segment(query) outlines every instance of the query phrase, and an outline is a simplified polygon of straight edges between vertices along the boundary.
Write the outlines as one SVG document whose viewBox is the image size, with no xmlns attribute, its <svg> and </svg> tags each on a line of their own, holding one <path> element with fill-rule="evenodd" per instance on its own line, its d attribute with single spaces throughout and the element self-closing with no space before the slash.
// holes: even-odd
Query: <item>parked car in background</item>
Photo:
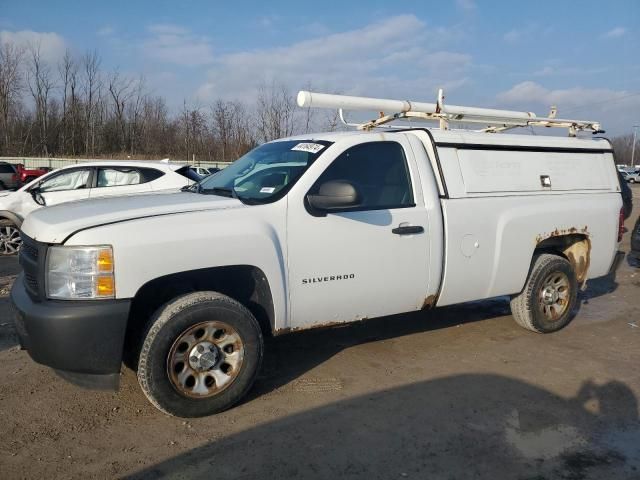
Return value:
<svg viewBox="0 0 640 480">
<path fill-rule="evenodd" d="M 636 266 L 640 266 L 640 215 L 637 220 L 631 233 L 631 248 L 628 257 L 634 262 Z"/>
<path fill-rule="evenodd" d="M 14 192 L 0 192 L 0 255 L 13 255 L 19 250 L 21 243 L 19 230 L 25 217 L 37 208 L 68 202 L 92 198 L 175 190 L 192 184 L 198 180 L 190 177 L 189 167 L 162 162 L 134 161 L 112 161 L 110 162 L 91 162 L 73 165 L 50 172 L 43 176 L 37 181 L 33 181 Z"/>
<path fill-rule="evenodd" d="M 33 169 L 27 169 L 21 164 L 13 164 L 6 162 L 0 162 L 0 190 L 15 189 L 27 184 L 39 177 L 47 173 L 48 169 L 41 168 Z"/>
<path fill-rule="evenodd" d="M 640 183 L 640 172 L 636 171 L 625 171 L 621 173 L 626 181 L 630 183 Z"/>
<path fill-rule="evenodd" d="M 208 168 L 200 167 L 196 167 L 192 165 L 192 166 L 189 167 L 191 170 L 199 175 L 203 178 L 211 174 L 211 173 Z"/>
</svg>

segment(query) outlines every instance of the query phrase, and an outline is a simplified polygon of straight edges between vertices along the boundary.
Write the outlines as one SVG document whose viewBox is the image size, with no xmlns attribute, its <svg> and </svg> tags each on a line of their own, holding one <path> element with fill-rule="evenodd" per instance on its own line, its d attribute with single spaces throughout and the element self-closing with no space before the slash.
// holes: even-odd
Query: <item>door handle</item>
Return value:
<svg viewBox="0 0 640 480">
<path fill-rule="evenodd" d="M 393 234 L 402 235 L 407 235 L 423 233 L 425 229 L 421 226 L 417 226 L 408 225 L 404 226 L 399 226 L 391 230 Z"/>
</svg>

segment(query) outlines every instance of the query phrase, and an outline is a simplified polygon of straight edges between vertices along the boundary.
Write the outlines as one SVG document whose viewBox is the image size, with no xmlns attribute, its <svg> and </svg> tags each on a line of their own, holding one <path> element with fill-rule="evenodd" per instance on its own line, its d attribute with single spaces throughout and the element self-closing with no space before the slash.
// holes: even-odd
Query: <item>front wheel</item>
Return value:
<svg viewBox="0 0 640 480">
<path fill-rule="evenodd" d="M 19 227 L 9 220 L 0 220 L 0 255 L 5 256 L 13 255 L 17 254 L 22 244 L 22 240 L 20 236 Z"/>
<path fill-rule="evenodd" d="M 636 180 L 633 178 L 632 178 L 628 181 L 631 183 L 636 183 Z"/>
<path fill-rule="evenodd" d="M 511 297 L 511 309 L 513 317 L 519 325 L 529 330 L 539 333 L 550 333 L 561 329 L 568 325 L 575 315 L 578 285 L 575 273 L 571 265 L 565 258 L 550 254 L 541 254 L 534 258 L 532 267 L 522 293 Z"/>
<path fill-rule="evenodd" d="M 254 316 L 240 303 L 218 292 L 195 292 L 178 297 L 160 308 L 152 318 L 140 352 L 137 375 L 141 388 L 152 404 L 165 413 L 181 417 L 197 417 L 209 415 L 225 410 L 239 401 L 250 389 L 259 371 L 263 354 L 263 341 L 260 328 Z"/>
</svg>

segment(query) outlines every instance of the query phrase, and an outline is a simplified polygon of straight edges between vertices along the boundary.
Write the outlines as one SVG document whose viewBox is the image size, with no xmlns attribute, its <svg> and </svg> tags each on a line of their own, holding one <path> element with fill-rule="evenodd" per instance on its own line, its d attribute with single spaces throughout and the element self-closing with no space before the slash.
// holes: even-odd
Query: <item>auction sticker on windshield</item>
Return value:
<svg viewBox="0 0 640 480">
<path fill-rule="evenodd" d="M 312 153 L 314 154 L 317 153 L 325 147 L 324 145 L 315 143 L 300 143 L 291 148 L 292 151 L 302 151 Z"/>
</svg>

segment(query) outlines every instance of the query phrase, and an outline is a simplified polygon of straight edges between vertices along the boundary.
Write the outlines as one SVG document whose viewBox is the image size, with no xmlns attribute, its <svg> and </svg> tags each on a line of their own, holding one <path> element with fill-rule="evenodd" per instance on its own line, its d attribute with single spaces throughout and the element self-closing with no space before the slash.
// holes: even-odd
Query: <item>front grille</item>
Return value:
<svg viewBox="0 0 640 480">
<path fill-rule="evenodd" d="M 19 260 L 24 272 L 24 282 L 26 289 L 30 296 L 36 300 L 41 300 L 45 298 L 44 285 L 44 274 L 47 244 L 41 243 L 34 240 L 22 233 L 22 238 L 23 244 L 20 250 Z"/>
<path fill-rule="evenodd" d="M 25 283 L 29 289 L 30 290 L 36 292 L 38 291 L 38 288 L 39 284 L 37 278 L 33 274 L 25 272 L 25 276 L 24 277 Z"/>
<path fill-rule="evenodd" d="M 27 255 L 31 257 L 35 260 L 39 259 L 38 258 L 38 250 L 34 245 L 23 242 L 23 245 L 21 246 L 21 250 Z"/>
</svg>

